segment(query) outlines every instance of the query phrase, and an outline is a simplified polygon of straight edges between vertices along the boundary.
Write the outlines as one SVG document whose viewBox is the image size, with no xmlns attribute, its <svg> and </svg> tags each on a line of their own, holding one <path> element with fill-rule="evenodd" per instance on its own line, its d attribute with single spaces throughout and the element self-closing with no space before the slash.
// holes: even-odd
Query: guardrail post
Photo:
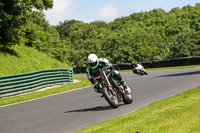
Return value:
<svg viewBox="0 0 200 133">
<path fill-rule="evenodd" d="M 74 81 L 73 72 L 73 68 L 70 68 L 69 71 L 69 75 L 70 83 L 73 83 Z"/>
</svg>

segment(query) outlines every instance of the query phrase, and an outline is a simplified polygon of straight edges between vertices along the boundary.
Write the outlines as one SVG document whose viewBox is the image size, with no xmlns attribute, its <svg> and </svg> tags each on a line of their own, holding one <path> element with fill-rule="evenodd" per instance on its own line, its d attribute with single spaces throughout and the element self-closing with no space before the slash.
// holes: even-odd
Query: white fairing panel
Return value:
<svg viewBox="0 0 200 133">
<path fill-rule="evenodd" d="M 105 58 L 99 58 L 101 61 L 106 63 L 107 65 L 109 62 L 109 60 Z"/>
</svg>

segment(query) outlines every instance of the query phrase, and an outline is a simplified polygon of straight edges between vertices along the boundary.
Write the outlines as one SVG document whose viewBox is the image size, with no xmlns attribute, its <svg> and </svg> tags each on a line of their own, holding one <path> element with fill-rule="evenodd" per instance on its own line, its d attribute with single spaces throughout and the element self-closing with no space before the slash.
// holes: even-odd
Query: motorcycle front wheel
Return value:
<svg viewBox="0 0 200 133">
<path fill-rule="evenodd" d="M 149 75 L 148 74 L 145 70 L 144 73 L 145 75 Z"/>
<path fill-rule="evenodd" d="M 102 90 L 103 96 L 104 96 L 106 100 L 110 105 L 111 106 L 114 108 L 118 108 L 119 104 L 116 94 L 115 96 L 108 87 L 103 87 Z"/>
<path fill-rule="evenodd" d="M 122 95 L 123 101 L 125 104 L 131 104 L 133 102 L 133 98 L 131 94 L 132 93 L 125 93 Z"/>
</svg>

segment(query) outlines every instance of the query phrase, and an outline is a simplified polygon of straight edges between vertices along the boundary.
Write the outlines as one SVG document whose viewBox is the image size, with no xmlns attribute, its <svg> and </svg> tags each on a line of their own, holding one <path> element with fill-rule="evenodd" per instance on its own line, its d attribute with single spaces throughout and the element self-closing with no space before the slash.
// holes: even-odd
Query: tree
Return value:
<svg viewBox="0 0 200 133">
<path fill-rule="evenodd" d="M 3 47 L 11 46 L 16 44 L 25 43 L 24 36 L 25 35 L 23 31 L 24 25 L 28 19 L 28 17 L 27 17 L 32 10 L 34 8 L 40 10 L 52 8 L 53 4 L 53 0 L 4 0 L 0 1 L 0 42 Z"/>
<path fill-rule="evenodd" d="M 70 27 L 75 23 L 79 21 L 73 20 L 66 20 L 62 23 L 63 22 L 58 23 L 60 24 L 56 26 L 56 29 L 59 33 L 62 39 L 66 38 L 67 36 L 68 38 L 71 31 Z"/>
<path fill-rule="evenodd" d="M 200 52 L 200 39 L 199 41 L 200 31 L 200 4 L 196 4 L 194 7 L 190 6 L 186 6 L 182 8 L 173 8 L 171 11 L 167 12 L 162 9 L 153 9 L 152 11 L 146 12 L 134 13 L 129 16 L 124 17 L 115 19 L 113 22 L 107 23 L 101 21 L 97 21 L 89 23 L 90 24 L 79 21 L 71 20 L 73 21 L 67 21 L 61 24 L 57 29 L 62 37 L 63 41 L 68 49 L 68 55 L 67 60 L 74 66 L 82 66 L 86 65 L 86 59 L 89 53 L 96 53 L 100 57 L 105 57 L 109 59 L 112 63 L 124 63 L 132 61 L 132 60 L 137 61 L 162 60 L 170 58 L 185 56 L 199 56 Z"/>
</svg>

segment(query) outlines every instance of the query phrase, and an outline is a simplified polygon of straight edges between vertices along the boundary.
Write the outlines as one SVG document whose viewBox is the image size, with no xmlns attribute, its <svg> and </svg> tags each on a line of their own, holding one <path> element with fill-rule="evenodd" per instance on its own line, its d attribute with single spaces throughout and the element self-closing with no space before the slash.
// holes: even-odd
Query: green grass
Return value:
<svg viewBox="0 0 200 133">
<path fill-rule="evenodd" d="M 0 106 L 7 105 L 7 104 L 11 104 L 15 103 L 29 100 L 38 98 L 59 93 L 67 91 L 74 89 L 75 89 L 91 85 L 92 84 L 88 81 L 89 80 L 85 78 L 81 78 L 81 82 L 70 84 L 65 85 L 57 87 L 43 91 L 33 92 L 29 94 L 18 95 L 4 98 L 0 98 Z M 189 66 L 177 67 L 173 67 L 173 69 L 177 69 L 190 68 L 199 67 L 200 65 L 195 65 L 193 66 Z M 166 68 L 166 70 L 168 69 L 172 69 L 172 67 L 168 67 L 170 68 Z M 159 68 L 154 69 L 157 70 L 159 70 Z M 125 71 L 120 71 L 123 72 L 127 72 Z M 45 56 L 47 55 L 43 55 L 41 56 Z"/>
<path fill-rule="evenodd" d="M 148 71 L 159 70 L 163 70 L 176 69 L 181 69 L 194 68 L 199 68 L 200 66 L 200 65 L 190 65 L 186 66 L 182 66 L 170 67 L 154 68 L 146 69 Z"/>
<path fill-rule="evenodd" d="M 172 67 L 168 67 L 154 68 L 146 68 L 148 69 L 145 68 L 146 71 L 152 71 L 159 70 L 163 70 L 176 69 L 181 69 L 194 68 L 200 68 L 200 65 L 189 65 L 187 66 L 180 66 Z M 120 72 L 132 72 L 132 70 L 120 70 Z"/>
<path fill-rule="evenodd" d="M 119 133 L 134 133 L 139 132 L 144 133 L 148 132 L 149 133 L 169 133 L 173 132 L 180 133 L 195 133 L 200 132 L 200 103 L 199 105 L 200 97 L 200 87 L 190 90 L 186 92 L 179 94 L 175 96 L 149 105 L 129 114 L 107 121 L 101 123 L 84 129 L 76 132 L 83 132 L 105 133 L 103 132 L 112 133 L 114 132 Z M 19 73 L 29 72 L 42 69 L 61 68 L 69 68 L 69 66 L 51 58 L 44 54 L 39 52 L 33 48 L 22 46 L 16 46 L 11 53 L 7 53 L 0 51 L 0 61 L 1 65 L 0 70 L 0 75 L 7 75 Z M 67 84 L 50 89 L 42 91 L 37 91 L 26 94 L 18 95 L 4 98 L 0 98 L 0 106 L 21 102 L 51 95 L 92 85 L 86 78 L 80 78 L 81 82 L 69 84 Z M 146 69 L 147 71 L 160 70 L 176 69 L 193 68 L 200 67 L 200 65 L 193 65 L 191 66 L 170 67 L 164 68 L 156 68 Z M 119 72 L 131 72 L 131 70 L 123 70 Z"/>
<path fill-rule="evenodd" d="M 176 69 L 181 69 L 194 68 L 200 68 L 200 65 L 191 65 L 187 66 L 180 66 L 172 67 L 168 67 L 154 68 L 146 68 L 148 69 L 145 68 L 146 71 L 150 71 L 163 70 Z M 130 69 L 128 70 L 119 70 L 119 72 L 132 72 L 132 70 Z M 86 73 L 76 73 L 78 74 L 74 74 L 77 75 L 81 75 Z"/>
<path fill-rule="evenodd" d="M 2 50 L 0 50 L 0 65 L 1 63 L 0 72 L 0 76 L 5 75 L 15 74 L 20 73 L 31 72 L 37 70 L 45 69 L 60 68 L 69 68 L 69 66 L 56 60 L 51 58 L 45 54 L 37 51 L 36 49 L 30 47 L 22 46 L 15 46 L 11 49 L 7 50 L 7 52 L 5 52 Z"/>
<path fill-rule="evenodd" d="M 91 84 L 88 80 L 89 79 L 84 78 L 81 78 L 77 80 L 81 80 L 81 83 L 79 82 L 67 84 L 61 86 L 55 87 L 54 88 L 41 91 L 37 91 L 26 94 L 19 95 L 13 96 L 2 98 L 0 98 L 0 106 L 16 103 L 29 100 L 38 98 L 51 95 L 54 94 L 55 94 L 68 91 L 71 90 L 88 86 L 92 85 Z"/>
<path fill-rule="evenodd" d="M 200 87 L 196 87 L 198 88 L 192 89 L 190 90 L 169 98 L 153 103 L 136 111 L 120 117 L 110 120 L 101 123 L 93 126 L 77 131 L 77 133 L 129 133 L 134 133 L 138 132 L 143 133 L 199 133 L 200 131 Z"/>
<path fill-rule="evenodd" d="M 45 54 L 40 52 L 39 52 L 33 48 L 28 47 L 24 46 L 16 46 L 7 52 L 0 50 L 0 65 L 1 63 L 0 71 L 0 75 L 7 75 L 21 73 L 30 72 L 43 69 L 62 68 L 69 68 L 69 66 L 56 60 L 51 58 Z M 91 83 L 86 78 L 82 78 L 80 83 L 76 83 L 68 84 L 50 89 L 42 91 L 32 92 L 28 94 L 18 95 L 9 97 L 1 98 L 0 99 L 0 106 L 11 104 L 19 102 L 25 101 L 42 97 L 50 95 L 67 91 L 91 85 Z"/>
<path fill-rule="evenodd" d="M 175 96 L 149 105 L 129 114 L 107 121 L 101 123 L 84 129 L 76 132 L 83 132 L 105 133 L 103 132 L 112 133 L 114 132 L 119 133 L 134 133 L 138 132 L 145 133 L 169 133 L 173 132 L 180 133 L 196 133 L 200 132 L 200 96 L 200 87 L 193 89 Z M 69 68 L 69 66 L 51 58 L 44 54 L 39 52 L 33 48 L 22 46 L 17 46 L 12 49 L 12 51 L 7 53 L 0 51 L 0 61 L 1 65 L 0 70 L 0 75 L 7 75 L 19 73 L 29 72 L 42 69 L 61 68 Z M 80 78 L 81 82 L 69 84 L 42 91 L 37 91 L 26 94 L 18 95 L 4 98 L 0 98 L 0 106 L 16 103 L 29 100 L 51 95 L 83 87 L 89 86 L 92 84 L 85 78 Z M 173 67 L 161 68 L 156 68 L 146 69 L 147 71 L 158 70 L 179 69 L 200 67 L 200 65 L 194 65 L 190 66 Z M 119 72 L 131 72 L 131 70 L 123 70 Z"/>
</svg>

